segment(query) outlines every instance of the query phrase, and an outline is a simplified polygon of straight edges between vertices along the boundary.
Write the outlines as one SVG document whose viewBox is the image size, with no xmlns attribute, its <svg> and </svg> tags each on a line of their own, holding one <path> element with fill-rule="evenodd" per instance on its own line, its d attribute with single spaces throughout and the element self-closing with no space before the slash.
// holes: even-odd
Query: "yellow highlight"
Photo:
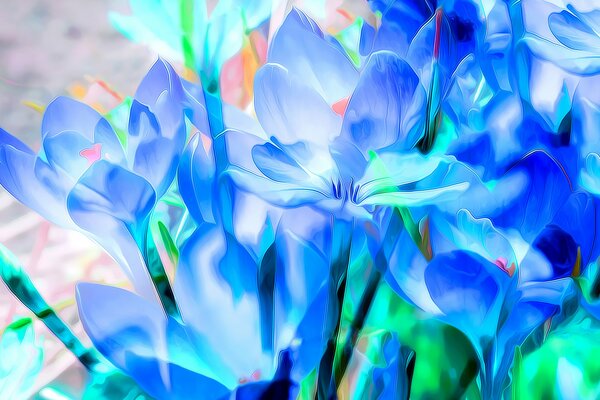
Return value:
<svg viewBox="0 0 600 400">
<path fill-rule="evenodd" d="M 40 113 L 42 113 L 45 111 L 45 107 L 36 102 L 25 100 L 23 100 L 22 103 L 23 105 L 27 106 Z"/>
</svg>

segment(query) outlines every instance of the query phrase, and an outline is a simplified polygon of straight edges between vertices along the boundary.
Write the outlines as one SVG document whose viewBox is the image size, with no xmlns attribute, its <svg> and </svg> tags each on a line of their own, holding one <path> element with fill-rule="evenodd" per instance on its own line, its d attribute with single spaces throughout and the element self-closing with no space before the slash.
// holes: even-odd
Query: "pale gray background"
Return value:
<svg viewBox="0 0 600 400">
<path fill-rule="evenodd" d="M 18 136 L 31 145 L 36 145 L 39 141 L 41 114 L 20 103 L 24 100 L 31 100 L 45 105 L 58 95 L 67 94 L 67 88 L 75 82 L 85 83 L 85 75 L 103 79 L 125 94 L 132 94 L 141 78 L 154 61 L 155 55 L 146 47 L 130 42 L 112 27 L 108 20 L 108 10 L 128 12 L 128 0 L 3 0 L 0 9 L 0 127 Z"/>
</svg>

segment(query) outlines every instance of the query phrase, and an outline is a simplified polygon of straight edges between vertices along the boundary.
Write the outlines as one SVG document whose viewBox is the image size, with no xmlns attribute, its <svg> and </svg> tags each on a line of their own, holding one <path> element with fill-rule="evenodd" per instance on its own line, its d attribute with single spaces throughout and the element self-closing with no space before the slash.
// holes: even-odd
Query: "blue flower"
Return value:
<svg viewBox="0 0 600 400">
<path fill-rule="evenodd" d="M 140 84 L 130 106 L 127 135 L 119 136 L 105 118 L 88 106 L 65 97 L 56 98 L 46 109 L 42 124 L 42 148 L 37 154 L 4 130 L 0 130 L 0 184 L 21 202 L 56 224 L 83 231 L 105 248 L 119 263 L 138 291 L 149 299 L 154 297 L 153 289 L 139 249 L 145 238 L 149 216 L 159 198 L 163 195 L 174 179 L 180 155 L 186 143 L 186 128 L 184 116 L 184 90 L 178 77 L 171 66 L 159 59 Z"/>
<path fill-rule="evenodd" d="M 298 384 L 319 362 L 328 334 L 324 329 L 325 311 L 327 307 L 327 264 L 324 254 L 311 244 L 287 232 L 279 232 L 274 244 L 258 265 L 245 249 L 218 225 L 201 226 L 183 247 L 174 288 L 183 323 L 166 316 L 158 306 L 128 291 L 108 286 L 92 284 L 78 284 L 77 295 L 80 315 L 86 331 L 99 351 L 111 362 L 130 376 L 150 395 L 157 398 L 185 399 L 190 398 L 227 399 L 233 391 L 244 398 L 257 399 L 266 394 L 277 394 L 274 398 L 291 398 Z"/>
<path fill-rule="evenodd" d="M 378 205 L 407 206 L 430 203 L 457 194 L 468 186 L 460 182 L 440 188 L 435 181 L 420 190 L 413 190 L 412 185 L 430 176 L 434 171 L 447 169 L 453 160 L 437 156 L 423 156 L 413 149 L 422 134 L 421 108 L 426 98 L 425 92 L 412 68 L 398 56 L 388 51 L 372 53 L 360 74 L 355 68 L 338 42 L 322 33 L 315 23 L 295 8 L 289 14 L 274 38 L 269 53 L 268 62 L 257 74 L 255 82 L 255 107 L 258 119 L 270 140 L 230 129 L 225 135 L 229 144 L 252 143 L 251 158 L 232 161 L 228 173 L 238 187 L 257 194 L 276 205 L 284 207 L 311 205 L 343 217 L 355 216 L 368 218 L 369 210 Z"/>
<path fill-rule="evenodd" d="M 398 245 L 389 258 L 388 282 L 404 298 L 461 330 L 472 342 L 480 358 L 484 397 L 497 398 L 502 393 L 515 346 L 519 345 L 549 318 L 559 313 L 564 302 L 575 295 L 572 277 L 578 277 L 599 255 L 593 232 L 600 221 L 596 199 L 586 193 L 572 190 L 568 179 L 558 163 L 543 152 L 534 152 L 512 168 L 489 189 L 473 183 L 465 198 L 455 205 L 469 207 L 455 211 L 450 201 L 439 207 L 449 207 L 445 214 L 439 209 L 429 210 L 430 218 L 424 223 L 430 242 L 430 251 L 424 255 L 404 233 L 398 239 Z"/>
<path fill-rule="evenodd" d="M 500 398 L 512 360 L 515 346 L 522 344 L 528 336 L 553 316 L 559 313 L 564 302 L 574 295 L 573 280 L 561 276 L 551 277 L 545 280 L 528 280 L 523 278 L 523 271 L 537 267 L 528 260 L 519 261 L 509 240 L 486 219 L 475 219 L 465 209 L 458 213 L 456 225 L 439 219 L 430 224 L 433 258 L 429 262 L 413 244 L 404 240 L 391 257 L 388 281 L 407 300 L 463 332 L 472 343 L 479 359 L 483 395 L 487 398 Z"/>
</svg>

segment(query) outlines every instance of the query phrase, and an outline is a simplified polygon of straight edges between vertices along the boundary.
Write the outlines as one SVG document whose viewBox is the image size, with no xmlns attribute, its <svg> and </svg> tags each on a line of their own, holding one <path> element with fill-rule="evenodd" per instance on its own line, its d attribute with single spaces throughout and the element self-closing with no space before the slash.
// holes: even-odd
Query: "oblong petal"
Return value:
<svg viewBox="0 0 600 400">
<path fill-rule="evenodd" d="M 67 190 L 70 184 L 64 181 L 64 177 L 59 175 L 44 162 L 40 160 L 23 144 L 0 128 L 0 184 L 19 201 L 54 223 L 63 226 L 71 226 L 72 222 L 67 212 L 66 205 Z"/>
<path fill-rule="evenodd" d="M 276 63 L 281 65 L 294 75 L 302 78 L 309 86 L 315 88 L 326 100 L 329 105 L 349 96 L 355 85 L 358 78 L 358 73 L 340 45 L 333 39 L 326 39 L 322 31 L 313 20 L 294 7 L 289 13 L 271 42 L 267 59 L 269 63 Z"/>
<path fill-rule="evenodd" d="M 365 152 L 369 150 L 377 150 L 395 144 L 400 141 L 399 148 L 412 148 L 418 137 L 408 137 L 409 132 L 405 131 L 404 126 L 405 118 L 415 99 L 425 100 L 423 96 L 415 98 L 415 91 L 419 84 L 419 79 L 411 67 L 403 60 L 392 52 L 382 51 L 371 55 L 361 75 L 356 88 L 352 95 L 345 114 L 342 131 L 345 136 Z"/>
<path fill-rule="evenodd" d="M 341 125 L 341 118 L 331 108 L 315 88 L 306 83 L 304 76 L 291 73 L 285 68 L 276 64 L 267 64 L 257 72 L 254 85 L 255 95 L 255 107 L 258 119 L 268 135 L 276 137 L 281 143 L 290 144 L 301 141 L 315 143 L 326 146 L 339 133 Z"/>
</svg>

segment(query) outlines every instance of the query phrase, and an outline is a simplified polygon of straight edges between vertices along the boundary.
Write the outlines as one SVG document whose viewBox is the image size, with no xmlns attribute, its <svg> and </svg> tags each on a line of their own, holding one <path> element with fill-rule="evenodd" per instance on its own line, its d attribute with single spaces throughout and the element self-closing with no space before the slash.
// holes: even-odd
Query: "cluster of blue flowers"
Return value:
<svg viewBox="0 0 600 400">
<path fill-rule="evenodd" d="M 16 198 L 52 222 L 87 233 L 119 263 L 136 292 L 96 283 L 80 283 L 77 288 L 79 315 L 95 349 L 152 397 L 163 399 L 237 399 L 335 398 L 357 352 L 358 342 L 377 293 L 384 286 L 421 311 L 461 331 L 474 348 L 475 366 L 469 381 L 476 378 L 483 399 L 499 399 L 508 394 L 515 351 L 527 341 L 533 346 L 580 309 L 600 319 L 597 234 L 600 221 L 600 16 L 599 8 L 571 5 L 564 8 L 538 1 L 409 0 L 372 0 L 369 5 L 381 20 L 377 27 L 360 20 L 354 58 L 348 45 L 327 34 L 302 10 L 291 9 L 269 44 L 267 59 L 254 78 L 254 116 L 220 101 L 216 74 L 224 60 L 199 63 L 201 84 L 181 79 L 167 62 L 159 58 L 140 84 L 134 97 L 106 117 L 77 101 L 60 96 L 45 109 L 40 150 L 37 154 L 8 133 L 0 129 L 0 184 Z M 394 399 L 409 395 L 415 354 L 397 344 L 385 367 L 375 366 L 368 398 Z M 159 253 L 166 251 L 177 268 L 172 280 Z"/>
</svg>

